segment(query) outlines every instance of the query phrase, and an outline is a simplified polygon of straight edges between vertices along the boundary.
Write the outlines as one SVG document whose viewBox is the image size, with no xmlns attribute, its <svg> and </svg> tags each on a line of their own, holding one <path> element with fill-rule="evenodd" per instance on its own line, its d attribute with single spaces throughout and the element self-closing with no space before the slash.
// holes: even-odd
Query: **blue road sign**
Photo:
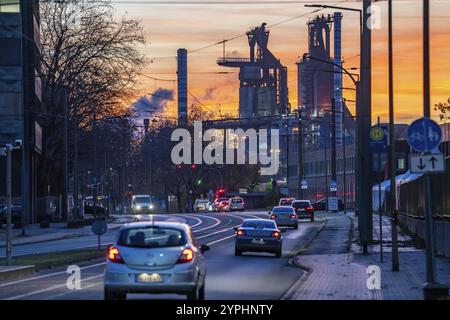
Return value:
<svg viewBox="0 0 450 320">
<path fill-rule="evenodd" d="M 438 147 L 441 141 L 442 137 L 442 133 L 441 129 L 438 124 L 434 121 L 428 118 L 422 118 L 415 121 L 409 126 L 408 130 L 407 139 L 410 146 L 415 150 L 419 152 L 429 152 Z"/>
<path fill-rule="evenodd" d="M 100 218 L 96 218 L 93 222 L 91 227 L 94 234 L 99 236 L 104 234 L 107 230 L 107 225 L 104 219 Z"/>
<path fill-rule="evenodd" d="M 370 145 L 372 152 L 377 153 L 382 153 L 387 152 L 388 146 L 388 126 L 384 125 L 376 125 L 371 128 L 369 137 Z"/>
</svg>

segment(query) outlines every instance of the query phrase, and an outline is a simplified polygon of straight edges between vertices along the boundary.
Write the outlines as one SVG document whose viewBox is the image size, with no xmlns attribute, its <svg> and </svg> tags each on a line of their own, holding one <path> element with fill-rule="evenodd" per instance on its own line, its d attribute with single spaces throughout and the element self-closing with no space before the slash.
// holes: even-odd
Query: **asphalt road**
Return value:
<svg viewBox="0 0 450 320">
<path fill-rule="evenodd" d="M 240 213 L 157 215 L 156 220 L 169 220 L 186 222 L 191 226 L 198 241 L 209 245 L 212 249 L 205 254 L 207 268 L 206 291 L 206 299 L 279 299 L 304 272 L 291 264 L 289 260 L 319 229 L 323 222 L 320 217 L 313 223 L 306 221 L 301 222 L 298 230 L 288 229 L 283 235 L 283 254 L 281 259 L 269 254 L 245 254 L 239 257 L 234 257 L 234 232 L 232 228 L 239 225 L 246 218 L 267 218 L 267 212 L 246 212 Z M 0 299 L 8 299 L 12 300 L 21 299 L 44 300 L 62 299 L 66 300 L 77 299 L 89 300 L 103 299 L 103 278 L 104 260 L 79 263 L 81 270 L 81 290 L 69 290 L 66 285 L 68 275 L 65 268 L 57 268 L 36 273 L 26 278 L 4 282 L 0 282 Z M 23 254 L 59 251 L 96 246 L 97 240 L 95 236 L 76 238 L 14 247 L 15 254 Z M 128 299 L 187 299 L 184 295 L 128 295 Z M 103 243 L 113 242 L 116 232 L 111 231 L 103 237 Z"/>
</svg>

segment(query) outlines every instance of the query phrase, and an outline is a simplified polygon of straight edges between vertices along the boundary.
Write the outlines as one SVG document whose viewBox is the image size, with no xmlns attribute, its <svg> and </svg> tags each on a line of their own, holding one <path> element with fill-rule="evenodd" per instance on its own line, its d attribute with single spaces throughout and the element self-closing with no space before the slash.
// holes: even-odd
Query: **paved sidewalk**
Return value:
<svg viewBox="0 0 450 320">
<path fill-rule="evenodd" d="M 391 231 L 389 219 L 383 216 L 384 262 L 380 263 L 379 245 L 370 246 L 371 255 L 362 255 L 360 247 L 355 241 L 357 235 L 357 223 L 352 214 L 345 215 L 341 213 L 324 214 L 328 219 L 332 218 L 333 222 L 330 226 L 326 226 L 322 232 L 328 230 L 330 234 L 324 237 L 319 234 L 315 241 L 317 248 L 312 250 L 306 250 L 295 257 L 295 263 L 309 271 L 293 287 L 286 295 L 284 299 L 303 300 L 423 300 L 422 286 L 425 281 L 425 251 L 412 247 L 410 238 L 405 234 L 399 233 L 400 247 L 400 272 L 391 272 L 390 235 Z M 321 248 L 320 243 L 327 243 L 334 229 L 336 234 L 334 246 L 338 248 L 338 242 L 343 242 L 345 238 L 339 235 L 346 228 L 350 228 L 352 220 L 354 224 L 353 229 L 356 233 L 353 235 L 352 244 L 345 253 Z M 450 259 L 437 258 L 437 277 L 440 282 L 450 285 Z M 381 289 L 375 290 L 370 290 L 367 285 L 368 273 L 367 267 L 376 265 L 380 268 Z M 374 221 L 374 226 L 378 235 L 379 229 L 375 224 L 375 220 L 379 222 L 379 216 L 375 216 Z M 378 239 L 375 233 L 373 238 Z"/>
</svg>

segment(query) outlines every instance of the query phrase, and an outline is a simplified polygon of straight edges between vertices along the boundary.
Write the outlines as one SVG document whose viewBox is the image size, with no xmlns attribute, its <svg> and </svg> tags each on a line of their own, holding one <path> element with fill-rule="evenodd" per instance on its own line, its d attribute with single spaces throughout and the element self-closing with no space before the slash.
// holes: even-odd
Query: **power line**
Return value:
<svg viewBox="0 0 450 320">
<path fill-rule="evenodd" d="M 232 41 L 246 36 L 246 33 L 242 34 L 219 41 L 213 43 L 196 49 L 190 50 L 186 53 L 190 54 L 194 53 L 220 45 L 225 45 L 226 42 Z M 318 12 L 324 10 L 324 8 L 320 8 L 297 16 L 269 25 L 268 24 L 268 28 L 272 28 L 292 21 L 301 18 Z M 157 57 L 151 58 L 155 60 L 163 59 L 176 58 L 176 56 L 165 56 L 161 57 Z M 344 0 L 336 2 L 334 0 L 331 5 L 336 5 L 348 2 L 351 2 L 351 0 Z M 270 2 L 265 1 L 260 2 L 250 2 L 250 4 L 266 4 Z M 298 1 L 292 3 L 312 3 L 318 1 Z M 277 4 L 283 3 L 282 1 L 272 1 Z M 224 4 L 232 4 L 232 2 L 226 2 L 225 0 Z M 241 4 L 244 2 L 240 1 L 236 1 L 236 4 L 240 3 Z M 218 4 L 218 2 L 211 2 L 211 4 Z M 169 2 L 164 2 L 164 4 L 171 3 Z M 325 2 L 332 2 L 330 1 L 322 1 Z M 150 3 L 154 3 L 151 0 Z M 112 2 L 117 2 L 116 0 Z M 175 2 L 180 3 L 175 1 Z"/>
</svg>

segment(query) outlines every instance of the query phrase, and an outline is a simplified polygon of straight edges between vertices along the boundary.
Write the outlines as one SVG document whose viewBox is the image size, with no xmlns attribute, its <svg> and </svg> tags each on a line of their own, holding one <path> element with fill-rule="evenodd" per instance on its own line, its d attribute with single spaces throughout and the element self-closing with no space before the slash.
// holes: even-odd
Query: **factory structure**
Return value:
<svg viewBox="0 0 450 320">
<path fill-rule="evenodd" d="M 264 22 L 262 25 L 251 30 L 246 33 L 248 39 L 249 49 L 249 58 L 232 58 L 224 56 L 216 61 L 219 66 L 239 68 L 239 79 L 240 83 L 239 94 L 239 117 L 242 119 L 248 119 L 255 116 L 271 116 L 275 115 L 286 114 L 289 109 L 288 91 L 287 82 L 287 68 L 281 64 L 280 60 L 276 58 L 268 48 L 269 32 Z"/>
<path fill-rule="evenodd" d="M 302 152 L 304 160 L 308 158 L 308 152 L 315 152 L 325 156 L 321 170 L 312 169 L 308 162 L 308 177 L 316 194 L 326 194 L 326 190 L 319 190 L 323 185 L 323 176 L 331 174 L 332 112 L 334 103 L 337 153 L 341 158 L 343 145 L 347 144 L 348 154 L 345 159 L 338 159 L 338 172 L 342 173 L 342 166 L 349 168 L 354 161 L 354 151 L 353 143 L 355 134 L 354 120 L 343 99 L 342 70 L 337 66 L 342 66 L 341 49 L 341 26 L 342 14 L 338 11 L 332 15 L 318 16 L 308 22 L 308 53 L 297 61 L 298 81 L 298 106 L 291 106 L 289 102 L 288 89 L 287 69 L 269 48 L 269 31 L 265 23 L 246 32 L 249 48 L 249 57 L 225 57 L 225 40 L 223 54 L 216 62 L 220 66 L 239 69 L 239 117 L 234 119 L 211 120 L 206 126 L 221 128 L 231 127 L 279 129 L 280 141 L 279 151 L 280 169 L 276 177 L 282 193 L 296 195 L 300 187 L 299 172 L 305 172 L 299 168 L 299 153 Z M 186 122 L 187 108 L 187 62 L 185 49 L 179 49 L 178 54 L 178 96 L 179 124 Z M 354 190 L 354 176 L 349 175 L 346 186 L 341 186 L 345 193 Z M 304 170 L 306 162 L 300 164 Z M 342 184 L 338 176 L 338 185 Z M 314 177 L 316 171 L 318 176 Z"/>
</svg>

